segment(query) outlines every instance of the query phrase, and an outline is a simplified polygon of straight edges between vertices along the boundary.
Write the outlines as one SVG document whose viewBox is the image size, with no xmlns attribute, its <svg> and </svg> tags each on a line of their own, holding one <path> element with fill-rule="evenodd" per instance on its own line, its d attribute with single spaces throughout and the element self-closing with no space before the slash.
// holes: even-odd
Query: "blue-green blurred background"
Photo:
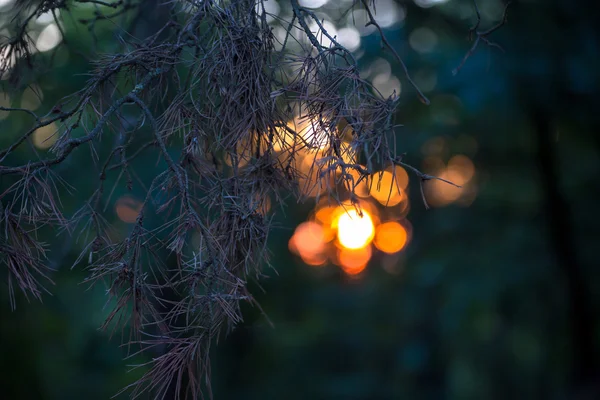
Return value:
<svg viewBox="0 0 600 400">
<path fill-rule="evenodd" d="M 274 270 L 252 290 L 273 326 L 257 308 L 245 307 L 245 322 L 227 337 L 222 336 L 213 353 L 213 388 L 215 399 L 600 399 L 599 332 L 600 290 L 598 208 L 600 160 L 600 119 L 598 95 L 600 88 L 600 17 L 590 1 L 516 0 L 509 10 L 508 23 L 489 38 L 503 47 L 504 52 L 481 45 L 455 77 L 452 72 L 469 48 L 468 29 L 476 21 L 472 1 L 379 1 L 376 9 L 387 36 L 432 102 L 427 108 L 411 92 L 397 63 L 381 48 L 378 34 L 359 25 L 346 39 L 355 44 L 361 69 L 384 90 L 402 85 L 397 147 L 415 167 L 435 159 L 445 162 L 458 153 L 471 158 L 476 170 L 469 199 L 425 211 L 416 178 L 410 184 L 412 240 L 392 265 L 377 254 L 363 273 L 351 279 L 333 265 L 317 268 L 305 265 L 287 249 L 294 227 L 305 220 L 315 204 L 290 202 L 284 212 L 273 206 L 277 227 L 270 240 Z M 107 399 L 140 375 L 126 367 L 145 358 L 124 361 L 119 334 L 112 338 L 97 329 L 106 314 L 104 288 L 81 286 L 86 271 L 69 269 L 79 251 L 73 240 L 48 234 L 54 285 L 42 304 L 19 298 L 16 312 L 10 310 L 5 284 L 2 288 L 0 340 L 0 392 L 5 399 Z M 92 66 L 77 53 L 64 47 L 52 52 L 55 66 L 25 80 L 44 93 L 39 111 L 48 111 L 56 100 L 80 88 Z M 350 17 L 339 17 L 340 8 L 351 6 L 352 1 L 306 1 L 322 16 L 330 15 L 337 30 L 353 25 Z M 68 180 L 86 186 L 89 156 L 83 150 L 58 172 Z M 0 116 L 0 147 L 5 148 L 30 121 L 26 116 Z M 146 1 L 143 19 L 136 22 L 135 35 L 152 32 L 160 15 L 156 1 Z M 482 30 L 496 23 L 502 18 L 503 5 L 500 0 L 481 0 Z M 118 45 L 116 27 L 105 21 L 98 26 L 99 48 L 112 52 Z M 65 13 L 66 42 L 85 47 L 92 41 Z M 286 0 L 267 1 L 281 16 L 291 13 Z M 124 231 L 128 228 L 110 206 L 106 217 Z M 78 201 L 77 194 L 65 200 L 67 209 Z M 133 195 L 141 196 L 143 188 L 134 186 Z M 119 196 L 129 193 L 125 187 L 117 188 Z M 19 104 L 21 98 L 13 96 L 10 104 Z M 144 161 L 154 166 L 155 157 Z M 91 10 L 74 8 L 73 13 Z"/>
</svg>

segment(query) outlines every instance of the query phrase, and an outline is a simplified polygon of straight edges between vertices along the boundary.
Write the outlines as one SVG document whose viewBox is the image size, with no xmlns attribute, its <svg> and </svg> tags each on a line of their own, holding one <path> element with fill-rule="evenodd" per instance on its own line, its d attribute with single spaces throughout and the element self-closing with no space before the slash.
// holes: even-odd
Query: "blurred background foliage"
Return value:
<svg viewBox="0 0 600 400">
<path fill-rule="evenodd" d="M 409 240 L 398 254 L 374 253 L 366 268 L 350 274 L 332 264 L 309 266 L 290 250 L 290 240 L 297 226 L 309 219 L 316 202 L 270 207 L 278 226 L 269 239 L 274 270 L 252 290 L 265 312 L 248 306 L 244 323 L 214 346 L 212 387 L 216 399 L 600 399 L 599 338 L 600 274 L 598 267 L 599 219 L 596 207 L 600 161 L 598 94 L 600 84 L 598 12 L 584 1 L 524 0 L 512 2 L 507 25 L 491 36 L 506 52 L 482 44 L 456 75 L 452 73 L 470 47 L 468 29 L 476 20 L 471 0 L 377 0 L 377 19 L 432 104 L 424 107 L 407 86 L 401 70 L 383 50 L 374 27 L 364 27 L 364 14 L 341 14 L 353 1 L 304 0 L 299 3 L 316 10 L 343 44 L 354 50 L 363 72 L 384 95 L 399 92 L 403 103 L 398 116 L 397 146 L 407 162 L 427 172 L 452 175 L 451 161 L 457 154 L 472 173 L 462 190 L 426 181 L 424 190 L 432 208 L 424 210 L 418 180 L 411 174 L 404 209 L 376 206 L 383 216 L 399 212 Z M 144 361 L 143 356 L 125 360 L 118 331 L 112 338 L 97 329 L 106 315 L 104 288 L 81 286 L 85 272 L 69 269 L 78 251 L 76 242 L 46 232 L 55 284 L 42 305 L 19 297 L 17 310 L 11 313 L 5 284 L 2 288 L 1 316 L 0 389 L 6 399 L 107 399 L 139 375 L 127 366 Z M 0 93 L 0 105 L 29 105 L 47 113 L 57 100 L 83 86 L 91 67 L 81 54 L 58 44 L 63 40 L 84 53 L 92 49 L 112 52 L 122 39 L 109 21 L 98 22 L 95 40 L 74 22 L 93 13 L 93 8 L 78 7 L 63 17 L 65 39 L 51 19 L 37 21 L 42 70 L 24 77 L 21 93 Z M 91 190 L 89 156 L 82 150 L 56 170 L 80 191 L 62 198 L 68 211 Z M 119 185 L 107 214 L 118 230 L 126 233 L 144 189 L 135 183 L 131 192 Z M 8 116 L 0 111 L 0 147 L 5 148 L 30 122 L 25 115 Z M 141 37 L 161 18 L 156 1 L 148 1 L 132 32 Z M 500 0 L 478 0 L 484 29 L 500 21 L 504 5 Z M 267 0 L 269 11 L 283 16 L 292 14 L 286 0 Z M 53 131 L 37 133 L 33 143 L 40 152 L 51 145 Z M 0 15 L 11 6 L 12 0 L 0 0 Z M 145 159 L 140 166 L 154 166 L 155 159 Z M 153 168 L 141 168 L 137 174 L 153 174 Z M 282 35 L 274 19 L 274 35 Z"/>
</svg>

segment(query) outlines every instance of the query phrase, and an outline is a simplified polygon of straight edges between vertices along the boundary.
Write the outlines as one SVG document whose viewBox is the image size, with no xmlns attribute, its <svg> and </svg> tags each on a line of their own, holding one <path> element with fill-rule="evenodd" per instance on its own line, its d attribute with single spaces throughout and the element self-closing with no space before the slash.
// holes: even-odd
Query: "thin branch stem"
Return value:
<svg viewBox="0 0 600 400">
<path fill-rule="evenodd" d="M 426 105 L 430 105 L 430 100 L 426 97 L 418 86 L 411 77 L 407 67 L 403 60 L 394 48 L 390 43 L 385 35 L 381 26 L 377 23 L 373 14 L 366 0 L 360 0 L 364 6 L 368 16 L 369 20 L 366 25 L 367 26 L 372 25 L 376 27 L 380 35 L 382 43 L 389 49 L 394 56 L 397 61 L 402 68 L 405 74 L 407 80 L 416 91 L 420 101 Z"/>
</svg>

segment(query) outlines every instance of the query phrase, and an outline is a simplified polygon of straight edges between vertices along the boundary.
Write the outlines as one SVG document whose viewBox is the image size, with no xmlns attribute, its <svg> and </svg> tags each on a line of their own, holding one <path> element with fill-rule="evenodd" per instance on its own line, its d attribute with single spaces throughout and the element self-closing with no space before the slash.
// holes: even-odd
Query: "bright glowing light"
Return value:
<svg viewBox="0 0 600 400">
<path fill-rule="evenodd" d="M 50 124 L 37 129 L 33 134 L 33 145 L 39 149 L 48 149 L 57 141 L 58 137 L 57 127 L 55 123 Z"/>
<path fill-rule="evenodd" d="M 351 209 L 340 215 L 337 221 L 337 234 L 339 242 L 343 247 L 350 249 L 358 249 L 367 246 L 373 239 L 375 230 L 373 221 L 369 213 L 363 209 L 362 212 L 363 216 L 361 217 L 355 209 Z"/>
<path fill-rule="evenodd" d="M 115 206 L 115 210 L 118 216 L 123 222 L 130 223 L 134 223 L 142 209 L 142 203 L 138 200 L 130 196 L 123 196 L 118 199 Z"/>
<path fill-rule="evenodd" d="M 381 224 L 377 226 L 374 241 L 375 246 L 382 252 L 390 254 L 396 253 L 403 249 L 407 242 L 408 237 L 405 228 L 400 223 L 392 221 Z"/>
<path fill-rule="evenodd" d="M 45 52 L 51 50 L 57 46 L 62 40 L 62 36 L 60 31 L 57 25 L 53 23 L 45 27 L 41 32 L 36 42 L 36 48 L 41 52 Z"/>
</svg>

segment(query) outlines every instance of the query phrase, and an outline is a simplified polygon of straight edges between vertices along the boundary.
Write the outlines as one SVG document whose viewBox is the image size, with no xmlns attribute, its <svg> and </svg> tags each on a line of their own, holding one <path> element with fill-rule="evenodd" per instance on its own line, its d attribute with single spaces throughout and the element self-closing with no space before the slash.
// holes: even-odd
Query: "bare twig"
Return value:
<svg viewBox="0 0 600 400">
<path fill-rule="evenodd" d="M 394 56 L 396 60 L 402 68 L 405 74 L 406 79 L 416 91 L 419 98 L 422 103 L 429 105 L 430 103 L 429 99 L 424 95 L 416 83 L 412 79 L 410 75 L 407 67 L 403 60 L 387 39 L 380 25 L 376 21 L 374 16 L 368 4 L 367 0 L 361 0 L 362 3 L 367 13 L 369 20 L 366 25 L 372 25 L 376 27 L 380 35 L 382 42 Z"/>
<path fill-rule="evenodd" d="M 479 46 L 480 42 L 483 42 L 490 47 L 496 48 L 502 51 L 504 51 L 502 47 L 496 43 L 489 40 L 488 36 L 490 35 L 505 25 L 507 21 L 508 9 L 512 2 L 510 0 L 506 2 L 503 13 L 502 19 L 497 24 L 486 30 L 482 31 L 478 30 L 481 22 L 481 14 L 476 0 L 473 0 L 474 7 L 476 12 L 477 19 L 475 25 L 469 29 L 469 40 L 472 40 L 474 34 L 475 35 L 475 39 L 472 45 L 463 58 L 458 66 L 452 71 L 453 75 L 457 75 L 467 61 Z"/>
</svg>

